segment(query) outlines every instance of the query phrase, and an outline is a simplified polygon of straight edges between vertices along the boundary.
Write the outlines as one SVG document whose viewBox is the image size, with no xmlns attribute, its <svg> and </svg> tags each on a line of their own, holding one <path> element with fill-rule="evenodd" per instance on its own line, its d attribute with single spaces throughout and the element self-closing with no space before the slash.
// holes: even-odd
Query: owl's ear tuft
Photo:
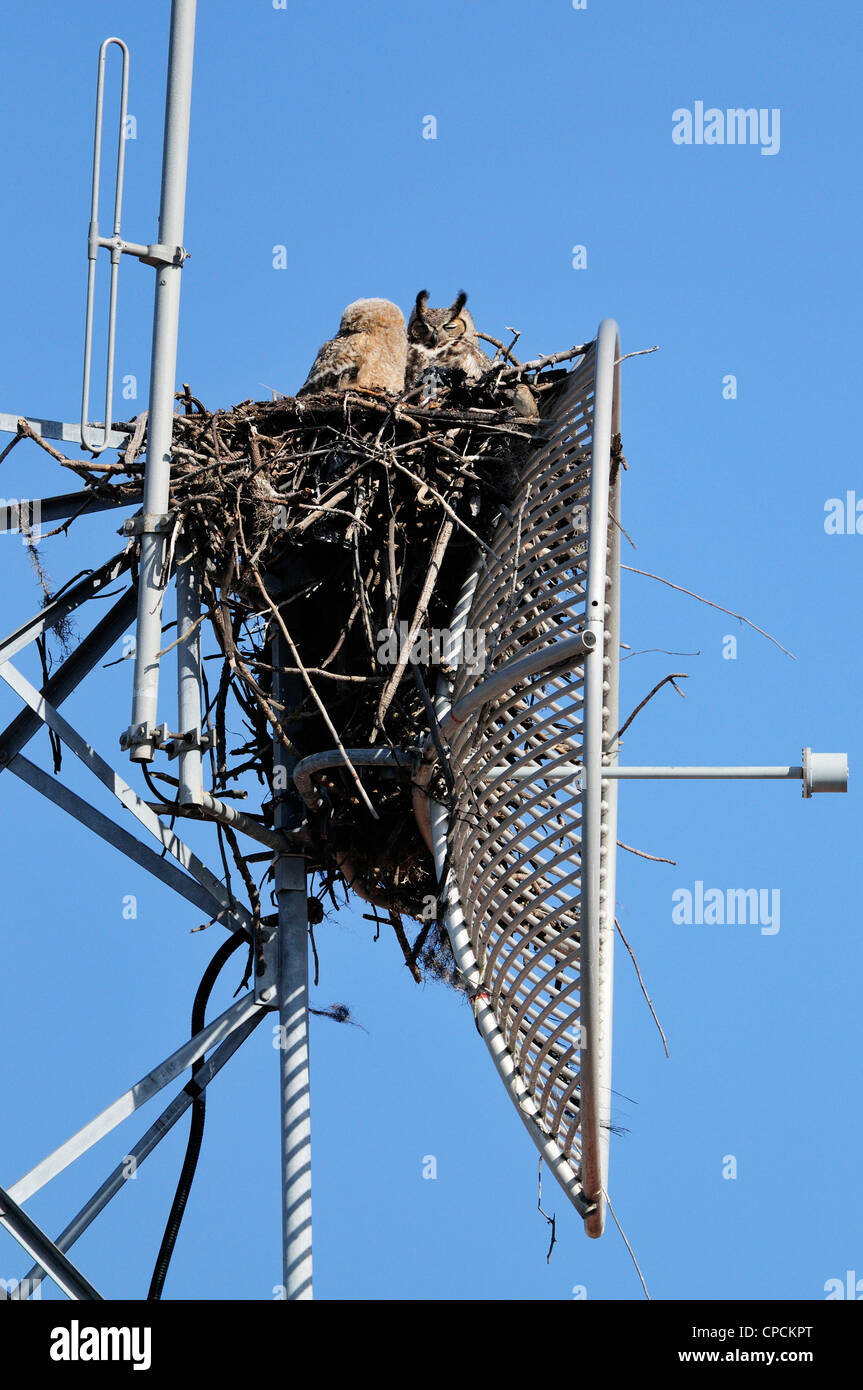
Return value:
<svg viewBox="0 0 863 1390">
<path fill-rule="evenodd" d="M 416 297 L 415 312 L 418 318 L 424 318 L 428 300 L 428 290 L 421 290 Z"/>
<path fill-rule="evenodd" d="M 467 293 L 462 290 L 458 294 L 449 311 L 451 320 L 457 318 L 465 306 L 467 299 Z"/>
</svg>

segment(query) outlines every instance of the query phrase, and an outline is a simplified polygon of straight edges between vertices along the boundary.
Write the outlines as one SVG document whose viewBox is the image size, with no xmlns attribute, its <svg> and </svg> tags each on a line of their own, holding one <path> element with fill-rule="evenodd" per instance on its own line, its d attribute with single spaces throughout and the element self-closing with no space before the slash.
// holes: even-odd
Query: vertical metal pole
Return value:
<svg viewBox="0 0 863 1390">
<path fill-rule="evenodd" d="M 201 695 L 201 658 L 200 625 L 196 626 L 200 615 L 200 584 L 191 564 L 191 553 L 185 550 L 178 564 L 176 582 L 177 600 L 178 732 L 182 738 L 190 733 L 196 745 L 180 752 L 178 760 L 179 801 L 181 805 L 199 805 L 203 802 L 202 757 L 200 742 L 202 716 Z"/>
<path fill-rule="evenodd" d="M 601 844 L 599 898 L 598 983 L 599 1017 L 602 1023 L 598 1044 L 597 1075 L 598 1090 L 596 1108 L 599 1119 L 599 1176 L 603 1187 L 607 1189 L 608 1181 L 611 1099 L 615 928 L 616 852 L 618 786 L 615 780 L 603 780 L 601 794 L 604 837 Z M 607 617 L 603 658 L 604 685 L 603 702 L 604 753 L 617 761 L 617 744 L 611 743 L 619 726 L 619 698 L 620 602 L 620 528 L 610 520 L 608 530 L 607 575 L 607 595 L 610 611 Z M 597 1203 L 597 1210 L 585 1220 L 587 1234 L 595 1238 L 603 1233 L 605 1218 L 605 1200 L 603 1196 Z M 612 435 L 620 432 L 619 365 L 613 371 Z M 620 522 L 620 468 L 614 486 L 609 489 L 609 508 L 616 521 Z M 619 343 L 615 338 L 612 362 L 619 356 Z"/>
<path fill-rule="evenodd" d="M 600 1026 L 602 1002 L 600 940 L 600 927 L 603 905 L 600 876 L 602 847 L 601 829 L 604 681 L 606 610 L 608 599 L 606 588 L 611 435 L 615 360 L 617 356 L 617 327 L 613 320 L 602 320 L 597 337 L 590 495 L 589 540 L 585 626 L 596 634 L 596 647 L 585 656 L 585 708 L 584 731 L 585 811 L 582 839 L 582 1024 L 585 1035 L 581 1055 L 583 1133 L 582 1183 L 586 1199 L 597 1203 L 597 1221 L 587 1224 L 588 1233 L 598 1233 L 603 1217 L 602 1149 L 598 1139 L 603 1107 Z"/>
<path fill-rule="evenodd" d="M 160 650 L 165 536 L 156 528 L 168 510 L 181 273 L 179 257 L 177 263 L 157 266 L 149 402 L 147 460 L 144 491 L 137 629 L 130 756 L 137 761 L 152 761 L 155 749 L 153 734 L 157 720 L 158 654 Z M 196 7 L 196 0 L 173 0 L 172 6 L 162 172 L 159 243 L 170 248 L 181 248 L 183 239 Z"/>
<path fill-rule="evenodd" d="M 280 1066 L 283 1224 L 283 1281 L 287 1300 L 312 1299 L 311 1125 L 310 1114 L 308 944 L 308 916 L 305 860 L 301 855 L 281 854 L 275 860 L 275 889 L 278 908 L 279 956 L 278 987 L 280 1031 Z M 284 830 L 292 817 L 282 794 L 289 788 L 294 761 L 277 738 L 273 745 L 275 828 Z M 282 674 L 287 658 L 281 637 L 273 640 L 274 696 L 279 705 L 284 702 L 290 679 Z"/>
</svg>

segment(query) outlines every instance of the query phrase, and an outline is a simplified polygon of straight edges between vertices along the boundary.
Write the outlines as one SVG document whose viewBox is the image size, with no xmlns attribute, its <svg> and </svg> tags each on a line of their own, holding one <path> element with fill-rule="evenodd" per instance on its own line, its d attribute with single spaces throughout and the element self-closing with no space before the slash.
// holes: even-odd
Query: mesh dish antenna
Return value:
<svg viewBox="0 0 863 1390">
<path fill-rule="evenodd" d="M 429 816 L 416 799 L 421 823 L 426 822 L 444 895 L 446 924 L 459 969 L 473 997 L 476 1021 L 509 1095 L 544 1159 L 594 1236 L 603 1233 L 610 1111 L 617 786 L 603 786 L 600 767 L 615 753 L 618 707 L 619 601 L 619 469 L 611 463 L 612 435 L 619 430 L 619 338 L 616 323 L 606 319 L 590 349 L 569 375 L 543 443 L 526 463 L 512 507 L 464 586 L 451 622 L 453 678 L 438 693 L 437 713 L 449 745 L 453 809 L 432 803 Z M 480 674 L 457 662 L 467 634 L 483 633 L 488 668 Z M 564 764 L 578 771 L 564 780 L 555 775 Z M 428 772 L 421 770 L 417 782 L 428 785 Z"/>
</svg>

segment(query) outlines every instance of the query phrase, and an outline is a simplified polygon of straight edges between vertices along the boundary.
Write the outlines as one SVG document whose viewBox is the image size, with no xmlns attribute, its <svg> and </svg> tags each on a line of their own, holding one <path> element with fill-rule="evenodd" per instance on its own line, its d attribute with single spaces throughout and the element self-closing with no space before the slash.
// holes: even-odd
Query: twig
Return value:
<svg viewBox="0 0 863 1390">
<path fill-rule="evenodd" d="M 624 361 L 636 356 L 650 354 L 659 350 L 659 345 L 655 345 L 647 349 L 630 352 L 616 359 L 615 366 Z"/>
<path fill-rule="evenodd" d="M 692 597 L 705 604 L 726 613 L 740 621 L 748 625 L 775 645 L 792 659 L 796 660 L 795 656 L 776 639 L 743 615 L 739 614 L 692 591 L 675 584 L 660 576 L 626 565 L 621 565 L 621 568 L 651 578 L 687 595 Z"/>
<path fill-rule="evenodd" d="M 637 856 L 655 862 L 660 862 L 669 864 L 675 866 L 677 862 L 667 858 L 652 855 L 628 845 L 617 839 L 617 846 L 627 851 L 632 853 Z"/>
<path fill-rule="evenodd" d="M 208 617 L 207 613 L 202 613 L 186 630 L 182 635 L 178 637 L 166 647 L 157 653 L 155 659 L 159 659 L 167 654 L 182 642 L 186 641 L 198 627 Z"/>
<path fill-rule="evenodd" d="M 406 936 L 400 917 L 394 910 L 389 909 L 389 922 L 393 928 L 400 948 L 404 957 L 404 961 L 416 983 L 422 983 L 422 975 L 413 957 L 411 946 Z"/>
<path fill-rule="evenodd" d="M 641 649 L 634 651 L 627 649 L 630 653 L 626 656 L 620 658 L 621 662 L 632 658 L 639 655 L 657 653 L 669 655 L 682 655 L 692 657 L 696 657 L 701 655 L 701 650 L 693 651 L 674 651 L 666 649 L 655 648 L 651 649 Z M 625 648 L 627 644 L 620 644 Z"/>
<path fill-rule="evenodd" d="M 666 1057 L 670 1056 L 666 1037 L 657 1016 L 652 1002 L 648 994 L 634 953 L 620 926 L 618 919 L 615 916 L 615 925 L 633 962 L 640 985 L 662 1039 Z"/>
<path fill-rule="evenodd" d="M 543 355 L 531 361 L 524 363 L 518 368 L 512 367 L 504 369 L 500 374 L 500 380 L 508 379 L 522 372 L 532 371 L 537 372 L 545 367 L 569 360 L 575 357 L 584 355 L 594 345 L 592 341 L 581 345 L 577 345 L 566 351 L 548 355 Z"/>
<path fill-rule="evenodd" d="M 17 444 L 25 435 L 21 428 L 21 422 L 19 419 L 17 432 L 13 438 L 0 454 L 0 463 L 2 463 L 8 455 Z"/>
<path fill-rule="evenodd" d="M 519 371 L 523 369 L 523 364 L 518 361 L 513 355 L 511 350 L 520 335 L 518 334 L 508 349 L 499 339 L 485 333 L 477 332 L 478 337 L 494 346 L 497 350 L 503 354 L 504 359 L 508 359 Z M 507 331 L 515 331 L 508 328 Z"/>
<path fill-rule="evenodd" d="M 357 788 L 358 792 L 374 819 L 379 819 L 378 814 L 367 793 L 334 725 L 327 709 L 309 676 L 278 608 L 267 592 L 256 566 L 250 564 L 251 574 L 265 602 L 275 617 L 293 659 L 328 728 L 334 739 L 337 748 Z"/>
<path fill-rule="evenodd" d="M 381 725 L 410 658 L 411 649 L 424 619 L 440 569 L 442 560 L 453 531 L 453 524 L 451 520 L 445 520 L 441 525 L 430 559 L 427 571 L 408 633 L 402 645 L 395 668 L 381 694 L 377 712 L 377 725 Z"/>
<path fill-rule="evenodd" d="M 649 693 L 632 712 L 628 718 L 614 736 L 613 743 L 618 741 L 640 711 L 648 702 L 665 684 L 670 682 L 681 698 L 685 698 L 685 694 L 675 684 L 676 679 L 689 678 L 687 673 L 673 673 L 666 676 L 654 686 Z"/>
<path fill-rule="evenodd" d="M 97 472 L 104 474 L 113 474 L 129 471 L 123 464 L 103 464 L 81 460 L 71 460 L 51 445 L 31 427 L 28 421 L 22 417 L 18 421 L 18 428 L 20 432 L 20 437 L 28 437 L 63 466 L 69 468 L 83 476 Z"/>
<path fill-rule="evenodd" d="M 551 1227 L 551 1238 L 549 1247 L 547 1252 L 546 1261 L 549 1265 L 554 1246 L 556 1242 L 556 1215 L 549 1216 L 542 1207 L 542 1156 L 541 1154 L 539 1159 L 538 1180 L 538 1197 L 537 1208 L 540 1213 L 544 1217 Z"/>
<path fill-rule="evenodd" d="M 607 1189 L 603 1188 L 603 1192 L 611 1214 L 629 1252 L 639 1277 L 646 1297 L 648 1301 L 652 1301 L 643 1276 L 631 1246 L 617 1218 L 610 1198 Z"/>
<path fill-rule="evenodd" d="M 639 549 L 629 534 L 615 516 L 611 513 L 609 513 L 610 518 L 630 544 L 634 550 Z"/>
<path fill-rule="evenodd" d="M 502 559 L 493 548 L 489 545 L 461 519 L 446 500 L 433 486 L 428 480 L 424 480 L 393 458 L 392 463 L 396 469 L 412 479 L 420 487 L 426 487 L 433 495 L 452 519 L 484 549 L 496 559 Z"/>
<path fill-rule="evenodd" d="M 124 462 L 129 468 L 133 464 L 140 450 L 146 430 L 148 417 L 148 411 L 144 410 L 136 419 L 134 429 L 123 455 Z"/>
</svg>

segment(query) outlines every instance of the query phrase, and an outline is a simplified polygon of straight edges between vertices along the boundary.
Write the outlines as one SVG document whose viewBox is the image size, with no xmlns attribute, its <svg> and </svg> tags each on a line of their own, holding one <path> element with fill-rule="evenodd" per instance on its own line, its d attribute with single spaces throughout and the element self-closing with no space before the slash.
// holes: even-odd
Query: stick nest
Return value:
<svg viewBox="0 0 863 1390">
<path fill-rule="evenodd" d="M 412 813 L 410 767 L 354 768 L 345 760 L 314 779 L 322 805 L 312 810 L 274 765 L 274 739 L 292 760 L 339 747 L 417 749 L 430 733 L 430 705 L 440 673 L 440 630 L 446 630 L 464 578 L 515 495 L 521 464 L 538 436 L 540 415 L 525 413 L 524 370 L 502 364 L 476 384 L 453 371 L 431 402 L 352 391 L 243 403 L 211 413 L 185 388 L 184 411 L 175 417 L 170 505 L 173 522 L 166 563 L 191 563 L 200 577 L 203 614 L 219 650 L 204 662 L 211 792 L 220 799 L 246 796 L 240 779 L 256 776 L 263 790 L 259 820 L 272 826 L 276 801 L 286 799 L 299 846 L 335 904 L 334 888 L 340 881 L 389 917 L 415 977 L 451 974 L 449 946 L 437 919 L 435 870 Z M 118 500 L 140 495 L 140 455 L 147 445 L 142 415 L 118 464 L 110 466 L 111 492 Z M 246 851 L 225 831 L 259 920 L 260 905 Z M 545 368 L 530 378 L 534 402 L 566 373 Z M 281 702 L 274 696 L 273 637 L 280 643 L 282 669 L 288 677 Z M 424 923 L 412 947 L 403 933 L 402 915 Z M 231 733 L 232 699 L 241 713 L 243 734 Z M 106 485 L 79 463 L 78 473 L 101 492 Z"/>
</svg>

